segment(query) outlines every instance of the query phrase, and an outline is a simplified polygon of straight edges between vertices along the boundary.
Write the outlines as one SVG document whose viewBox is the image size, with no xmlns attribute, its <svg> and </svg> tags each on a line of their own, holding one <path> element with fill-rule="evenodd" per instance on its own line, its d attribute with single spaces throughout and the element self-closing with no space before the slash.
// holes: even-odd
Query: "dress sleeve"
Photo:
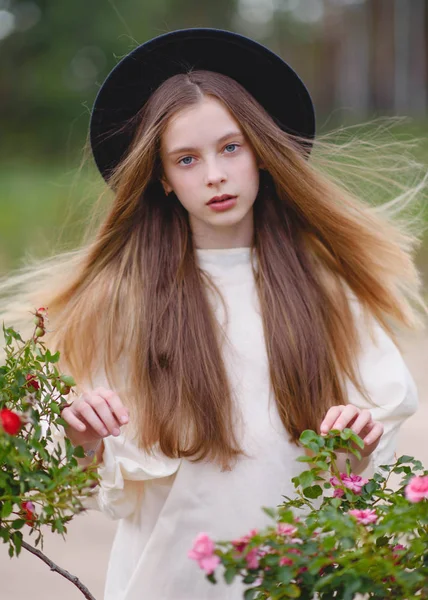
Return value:
<svg viewBox="0 0 428 600">
<path fill-rule="evenodd" d="M 100 482 L 97 488 L 96 498 L 97 508 L 113 519 L 125 518 L 131 515 L 136 509 L 143 491 L 142 482 L 153 479 L 164 478 L 174 474 L 179 467 L 181 460 L 167 457 L 154 449 L 151 454 L 142 451 L 122 434 L 116 437 L 110 436 L 104 439 L 104 453 L 98 468 Z"/>
<path fill-rule="evenodd" d="M 396 345 L 378 322 L 373 319 L 371 331 L 363 324 L 360 307 L 353 302 L 353 308 L 357 313 L 356 321 L 361 338 L 361 350 L 358 363 L 360 378 L 370 400 L 369 404 L 350 382 L 348 386 L 348 402 L 362 409 L 370 409 L 373 419 L 382 423 L 384 427 L 384 433 L 378 446 L 371 457 L 371 470 L 377 470 L 380 465 L 395 463 L 395 455 L 399 430 L 403 422 L 409 417 L 416 412 L 418 405 L 418 395 L 415 383 Z"/>
<path fill-rule="evenodd" d="M 121 427 L 121 434 L 116 437 L 110 435 L 104 439 L 104 452 L 98 467 L 100 478 L 99 485 L 95 488 L 92 496 L 81 500 L 85 508 L 99 510 L 114 520 L 129 517 L 134 513 L 141 499 L 143 493 L 144 481 L 154 479 L 168 477 L 176 472 L 181 462 L 179 458 L 173 459 L 166 456 L 154 447 L 150 453 L 140 450 L 131 435 L 129 430 L 130 424 Z M 93 389 L 99 387 L 111 388 L 104 372 L 99 371 L 93 379 L 93 384 L 87 387 Z M 64 429 L 53 431 L 52 437 L 55 442 L 59 443 L 64 450 Z"/>
<path fill-rule="evenodd" d="M 82 504 L 87 509 L 99 510 L 114 520 L 129 517 L 134 513 L 139 503 L 143 489 L 143 482 L 148 480 L 167 477 L 174 474 L 178 470 L 181 460 L 167 457 L 155 449 L 150 454 L 142 451 L 122 433 L 120 436 L 104 438 L 104 452 L 98 467 L 100 478 L 99 483 L 89 497 L 82 498 Z M 52 427 L 53 448 L 59 444 L 65 457 L 65 434 L 63 429 Z"/>
</svg>

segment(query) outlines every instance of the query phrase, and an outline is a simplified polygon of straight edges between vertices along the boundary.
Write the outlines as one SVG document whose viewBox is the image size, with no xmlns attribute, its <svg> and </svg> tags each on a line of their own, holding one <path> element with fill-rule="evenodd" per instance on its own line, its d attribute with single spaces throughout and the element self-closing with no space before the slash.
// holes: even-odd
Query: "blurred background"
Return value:
<svg viewBox="0 0 428 600">
<path fill-rule="evenodd" d="M 412 151 L 417 159 L 428 166 L 428 120 L 426 115 L 428 88 L 428 0 L 76 0 L 65 2 L 50 0 L 0 0 L 0 277 L 21 264 L 29 254 L 41 257 L 58 249 L 70 248 L 78 242 L 89 208 L 105 185 L 89 160 L 81 171 L 91 107 L 104 78 L 119 59 L 145 40 L 177 28 L 205 26 L 234 30 L 268 45 L 294 67 L 310 90 L 316 107 L 319 133 L 339 126 L 369 122 L 386 115 L 407 117 L 395 127 L 395 137 L 419 140 Z M 65 542 L 57 535 L 46 533 L 45 554 L 85 582 L 96 598 L 101 598 L 109 552 L 116 524 L 97 512 L 73 519 Z M 29 596 L 38 600 L 77 600 L 83 597 L 79 591 L 27 552 L 12 561 L 0 543 L 0 598 L 6 600 L 27 600 Z M 427 335 L 402 339 L 402 351 L 420 392 L 420 411 L 404 424 L 398 454 L 411 454 L 427 464 L 426 425 L 428 415 Z M 422 273 L 428 274 L 428 242 L 427 236 L 416 258 Z M 363 129 L 370 136 L 370 124 Z"/>
<path fill-rule="evenodd" d="M 72 247 L 78 239 L 88 206 L 102 188 L 102 182 L 89 161 L 84 177 L 79 169 L 86 138 L 91 107 L 97 92 L 106 75 L 122 56 L 147 39 L 177 28 L 208 26 L 234 30 L 261 41 L 285 58 L 299 73 L 313 96 L 317 113 L 318 131 L 322 132 L 340 125 L 370 121 L 384 115 L 409 117 L 397 127 L 400 134 L 416 136 L 420 142 L 414 153 L 428 165 L 428 122 L 426 118 L 428 87 L 427 45 L 428 0 L 194 0 L 74 0 L 66 3 L 49 0 L 0 0 L 0 276 L 20 264 L 27 253 L 43 256 L 58 248 Z"/>
</svg>

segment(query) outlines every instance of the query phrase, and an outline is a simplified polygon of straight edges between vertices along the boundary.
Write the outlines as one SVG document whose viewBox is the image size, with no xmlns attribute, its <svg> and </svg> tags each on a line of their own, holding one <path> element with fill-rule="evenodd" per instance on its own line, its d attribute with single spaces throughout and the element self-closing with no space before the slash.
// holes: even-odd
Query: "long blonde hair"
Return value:
<svg viewBox="0 0 428 600">
<path fill-rule="evenodd" d="M 346 147 L 341 146 L 339 167 L 337 145 L 316 141 L 312 158 L 308 160 L 303 142 L 282 131 L 253 97 L 234 80 L 214 72 L 196 71 L 168 78 L 154 93 L 137 117 L 138 127 L 130 150 L 108 180 L 115 193 L 100 226 L 82 247 L 21 269 L 0 284 L 4 296 L 2 317 L 9 325 L 24 310 L 43 305 L 49 308 L 51 331 L 46 340 L 50 347 L 61 352 L 62 364 L 82 387 L 101 369 L 132 412 L 139 448 L 150 450 L 156 443 L 167 456 L 214 460 L 227 469 L 242 451 L 234 427 L 234 405 L 220 348 L 218 326 L 208 303 L 205 276 L 198 266 L 187 212 L 174 195 L 166 197 L 160 182 L 162 171 L 159 148 L 161 137 L 171 116 L 208 95 L 219 98 L 234 116 L 266 170 L 262 171 L 259 191 L 254 207 L 254 245 L 252 251 L 257 260 L 256 281 L 260 302 L 273 392 L 284 427 L 295 443 L 304 428 L 317 429 L 329 406 L 347 403 L 344 384 L 347 377 L 364 395 L 356 370 L 360 339 L 348 298 L 353 294 L 365 312 L 374 317 L 395 340 L 395 326 L 421 328 L 427 309 L 421 294 L 421 281 L 411 256 L 419 241 L 415 219 L 401 214 L 403 208 L 413 207 L 425 190 L 425 178 L 398 187 L 399 193 L 379 208 L 359 199 L 348 185 L 338 183 L 333 169 L 363 177 L 374 167 L 357 162 L 345 163 Z M 388 171 L 375 173 L 378 181 L 387 189 L 392 179 Z"/>
</svg>

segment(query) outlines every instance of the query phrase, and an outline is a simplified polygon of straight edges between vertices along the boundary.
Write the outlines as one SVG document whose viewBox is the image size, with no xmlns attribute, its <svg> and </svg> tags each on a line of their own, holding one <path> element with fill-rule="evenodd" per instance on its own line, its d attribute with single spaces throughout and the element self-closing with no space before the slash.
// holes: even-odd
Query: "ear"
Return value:
<svg viewBox="0 0 428 600">
<path fill-rule="evenodd" d="M 172 192 L 172 188 L 169 184 L 165 177 L 161 177 L 160 181 L 164 190 L 165 194 L 167 195 Z"/>
</svg>

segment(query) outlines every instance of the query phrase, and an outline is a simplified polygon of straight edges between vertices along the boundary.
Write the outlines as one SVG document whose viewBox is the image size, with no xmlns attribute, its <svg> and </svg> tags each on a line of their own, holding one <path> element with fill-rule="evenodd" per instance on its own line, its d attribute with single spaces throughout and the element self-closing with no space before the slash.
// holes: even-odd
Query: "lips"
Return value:
<svg viewBox="0 0 428 600">
<path fill-rule="evenodd" d="M 236 197 L 236 196 L 225 194 L 224 195 L 213 197 L 207 204 L 209 205 L 215 203 L 220 203 L 226 200 L 231 199 Z"/>
</svg>

